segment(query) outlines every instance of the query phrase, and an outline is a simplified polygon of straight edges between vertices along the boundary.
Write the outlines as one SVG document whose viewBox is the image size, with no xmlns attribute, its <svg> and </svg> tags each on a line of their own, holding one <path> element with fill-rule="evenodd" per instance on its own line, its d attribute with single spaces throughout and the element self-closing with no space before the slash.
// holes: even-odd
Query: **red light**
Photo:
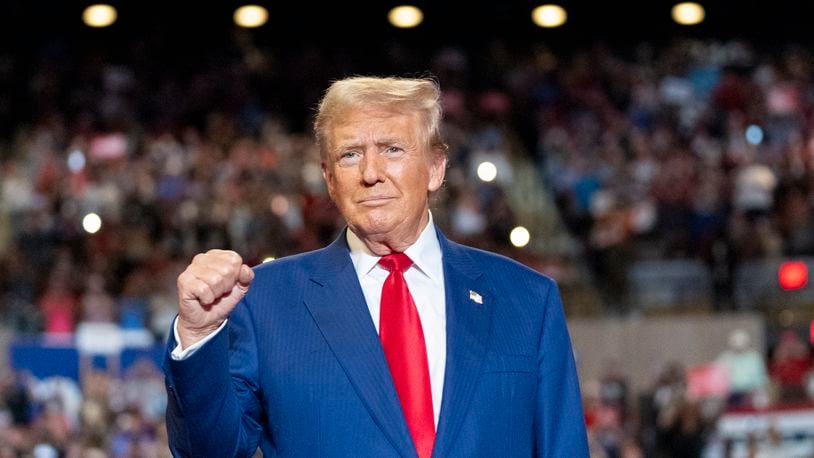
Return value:
<svg viewBox="0 0 814 458">
<path fill-rule="evenodd" d="M 808 281 L 808 269 L 805 263 L 801 262 L 783 262 L 778 271 L 778 277 L 781 288 L 785 290 L 796 290 L 805 287 Z"/>
<path fill-rule="evenodd" d="M 810 324 L 810 342 L 813 346 L 814 344 L 814 322 L 813 320 Z"/>
</svg>

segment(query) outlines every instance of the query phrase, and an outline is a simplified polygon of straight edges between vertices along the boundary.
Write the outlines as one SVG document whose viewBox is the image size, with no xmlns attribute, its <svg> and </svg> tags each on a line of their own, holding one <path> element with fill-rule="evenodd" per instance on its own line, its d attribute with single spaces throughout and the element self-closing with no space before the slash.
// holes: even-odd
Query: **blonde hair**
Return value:
<svg viewBox="0 0 814 458">
<path fill-rule="evenodd" d="M 325 158 L 329 146 L 330 131 L 337 121 L 342 119 L 349 110 L 364 108 L 381 109 L 401 113 L 417 113 L 420 119 L 419 134 L 426 145 L 440 153 L 445 153 L 447 148 L 442 139 L 440 132 L 442 114 L 439 85 L 435 80 L 428 78 L 363 77 L 349 77 L 332 83 L 319 104 L 314 126 L 314 131 L 321 155 Z"/>
</svg>

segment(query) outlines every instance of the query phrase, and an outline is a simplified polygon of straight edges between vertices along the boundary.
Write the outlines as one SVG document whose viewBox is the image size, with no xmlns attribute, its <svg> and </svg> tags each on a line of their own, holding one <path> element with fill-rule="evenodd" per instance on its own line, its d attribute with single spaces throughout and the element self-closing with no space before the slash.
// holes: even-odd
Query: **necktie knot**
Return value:
<svg viewBox="0 0 814 458">
<path fill-rule="evenodd" d="M 381 258 L 378 262 L 383 268 L 389 271 L 399 271 L 403 273 L 405 271 L 414 263 L 405 253 L 392 253 Z"/>
</svg>

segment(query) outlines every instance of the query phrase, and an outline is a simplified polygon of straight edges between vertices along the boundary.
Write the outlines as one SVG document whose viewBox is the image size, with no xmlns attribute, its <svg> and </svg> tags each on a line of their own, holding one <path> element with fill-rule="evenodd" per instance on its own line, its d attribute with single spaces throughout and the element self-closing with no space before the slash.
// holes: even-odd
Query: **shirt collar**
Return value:
<svg viewBox="0 0 814 458">
<path fill-rule="evenodd" d="M 422 231 L 415 243 L 408 247 L 404 252 L 414 263 L 416 268 L 438 285 L 443 284 L 443 277 L 442 254 L 439 242 L 436 233 L 431 211 L 429 217 L 427 225 Z M 373 254 L 355 233 L 349 227 L 346 232 L 346 238 L 350 251 L 352 262 L 359 278 L 370 273 L 377 264 L 381 257 Z"/>
</svg>

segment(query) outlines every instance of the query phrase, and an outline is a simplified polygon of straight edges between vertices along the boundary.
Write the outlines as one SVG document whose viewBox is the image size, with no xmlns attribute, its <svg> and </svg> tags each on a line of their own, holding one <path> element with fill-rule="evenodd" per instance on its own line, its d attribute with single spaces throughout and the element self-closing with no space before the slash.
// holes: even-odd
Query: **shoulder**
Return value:
<svg viewBox="0 0 814 458">
<path fill-rule="evenodd" d="M 288 271 L 300 269 L 308 270 L 314 268 L 320 264 L 320 260 L 327 248 L 322 248 L 317 250 L 301 253 L 280 258 L 257 265 L 253 269 L 257 276 L 265 276 L 277 274 L 283 271 Z"/>
<path fill-rule="evenodd" d="M 514 282 L 522 281 L 526 284 L 537 285 L 546 289 L 552 287 L 556 288 L 556 283 L 552 278 L 537 271 L 519 262 L 504 255 L 489 251 L 464 245 L 447 240 L 444 244 L 444 255 L 457 260 L 465 260 L 472 263 L 486 277 L 510 279 Z"/>
<path fill-rule="evenodd" d="M 334 258 L 342 255 L 336 252 L 336 248 L 332 248 L 333 252 L 329 252 L 329 246 L 321 249 L 284 257 L 260 264 L 254 267 L 255 278 L 252 283 L 253 289 L 261 291 L 267 287 L 274 287 L 278 291 L 290 291 L 293 286 L 305 284 L 317 272 L 323 271 L 329 265 L 335 262 Z"/>
</svg>

